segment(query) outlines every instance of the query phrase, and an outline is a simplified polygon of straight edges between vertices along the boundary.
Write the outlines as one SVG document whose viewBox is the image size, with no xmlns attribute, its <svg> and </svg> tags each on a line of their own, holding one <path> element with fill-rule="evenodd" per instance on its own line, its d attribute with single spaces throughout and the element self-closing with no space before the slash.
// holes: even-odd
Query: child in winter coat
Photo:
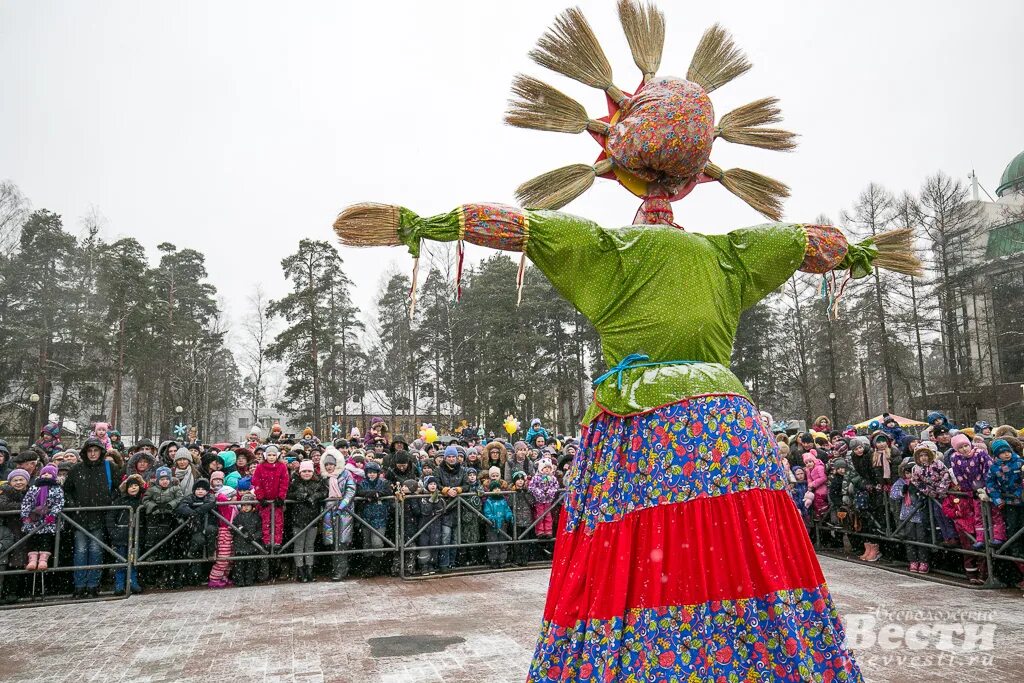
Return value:
<svg viewBox="0 0 1024 683">
<path fill-rule="evenodd" d="M 445 502 L 440 493 L 438 481 L 434 476 L 424 477 L 425 496 L 415 501 L 419 504 L 416 514 L 421 532 L 417 540 L 420 546 L 439 546 L 442 542 L 442 520 L 445 510 Z M 438 568 L 438 548 L 429 549 L 420 550 L 419 555 L 421 570 L 423 575 L 431 575 L 436 573 Z"/>
<path fill-rule="evenodd" d="M 533 522 L 533 511 L 535 507 L 535 501 L 527 488 L 527 476 L 525 472 L 517 471 L 513 474 L 512 485 L 509 503 L 513 513 L 513 531 L 512 536 L 517 540 L 524 540 L 529 536 L 527 531 Z M 530 546 L 524 543 L 514 543 L 512 547 L 512 560 L 518 566 L 527 566 L 529 558 Z"/>
<path fill-rule="evenodd" d="M 314 582 L 313 569 L 315 556 L 307 553 L 314 552 L 320 514 L 323 502 L 327 495 L 326 485 L 315 472 L 314 463 L 310 460 L 305 460 L 300 463 L 298 473 L 292 480 L 289 487 L 291 530 L 294 541 L 296 576 L 296 582 Z"/>
<path fill-rule="evenodd" d="M 792 472 L 794 477 L 794 481 L 790 489 L 790 494 L 806 526 L 810 524 L 809 510 L 805 503 L 805 498 L 808 493 L 808 487 L 806 479 L 806 470 L 802 467 L 793 467 Z"/>
<path fill-rule="evenodd" d="M 392 493 L 391 486 L 382 475 L 382 468 L 377 462 L 370 461 L 365 464 L 366 478 L 356 486 L 356 499 L 360 502 L 358 513 L 373 529 L 363 528 L 363 548 L 379 549 L 384 547 L 391 503 L 384 499 Z M 381 572 L 380 561 L 382 552 L 367 553 L 368 562 L 363 572 L 368 576 Z"/>
<path fill-rule="evenodd" d="M 975 445 L 966 435 L 958 434 L 950 439 L 953 452 L 950 457 L 950 470 L 961 489 L 972 494 L 972 501 L 976 523 L 974 549 L 979 550 L 984 548 L 985 532 L 981 495 L 988 496 L 985 492 L 989 470 L 994 462 L 987 449 L 982 445 Z M 1005 525 L 1001 511 L 997 508 L 991 506 L 990 511 L 992 544 L 1001 545 L 1007 538 Z"/>
<path fill-rule="evenodd" d="M 352 515 L 356 489 L 356 484 L 349 471 L 339 466 L 337 456 L 328 453 L 322 457 L 323 478 L 326 483 L 328 500 L 326 504 L 328 512 L 323 519 L 323 543 L 329 549 L 335 551 L 345 551 L 351 544 L 354 519 Z M 348 556 L 343 554 L 332 555 L 332 581 L 340 581 L 348 575 Z"/>
<path fill-rule="evenodd" d="M 235 556 L 254 556 L 259 554 L 261 549 L 260 542 L 262 538 L 262 521 L 257 510 L 257 498 L 251 491 L 242 495 L 241 502 L 232 524 L 238 529 L 234 534 L 232 551 Z M 256 583 L 259 563 L 257 559 L 235 560 L 231 574 L 235 585 L 241 587 L 250 586 Z"/>
<path fill-rule="evenodd" d="M 461 527 L 460 544 L 478 544 L 481 538 L 480 529 L 482 502 L 480 494 L 483 490 L 478 480 L 478 470 L 469 466 L 466 470 L 466 483 L 463 489 L 459 523 Z M 460 547 L 459 566 L 474 565 L 480 563 L 481 547 Z"/>
<path fill-rule="evenodd" d="M 912 471 L 910 480 L 921 494 L 929 498 L 928 503 L 931 509 L 931 517 L 944 541 L 951 544 L 955 543 L 957 536 L 955 528 L 951 521 L 943 515 L 941 502 L 946 496 L 952 481 L 950 470 L 946 466 L 937 456 L 937 452 L 930 447 L 930 442 L 924 442 L 913 453 L 915 464 Z"/>
<path fill-rule="evenodd" d="M 986 483 L 986 492 L 991 501 L 992 507 L 1000 511 L 1004 521 L 1006 538 L 1012 538 L 1024 525 L 1024 478 L 1021 471 L 1024 462 L 1005 439 L 995 439 L 990 446 L 995 460 L 989 470 Z M 1024 558 L 1024 541 L 1018 540 L 1003 550 L 1004 554 Z M 1024 581 L 1018 586 L 1024 588 Z"/>
<path fill-rule="evenodd" d="M 280 460 L 280 453 L 277 446 L 267 446 L 264 452 L 264 461 L 257 465 L 252 476 L 252 486 L 260 505 L 259 511 L 263 526 L 263 543 L 265 547 L 279 546 L 283 543 L 284 525 L 284 502 L 287 497 L 290 480 L 287 465 Z"/>
<path fill-rule="evenodd" d="M 533 513 L 534 520 L 539 520 L 534 528 L 537 538 L 551 538 L 553 534 L 553 517 L 550 509 L 553 505 L 558 495 L 558 481 L 554 474 L 554 465 L 550 459 L 544 458 L 538 462 L 537 469 L 538 473 L 531 478 L 528 484 L 528 489 L 534 500 Z"/>
<path fill-rule="evenodd" d="M 353 452 L 348 458 L 345 464 L 345 468 L 348 472 L 357 486 L 366 478 L 365 466 L 366 462 L 365 454 L 361 452 Z"/>
<path fill-rule="evenodd" d="M 817 456 L 816 449 L 809 449 L 803 456 L 808 485 L 808 492 L 814 496 L 811 510 L 815 518 L 823 518 L 828 508 L 828 496 L 827 477 L 824 464 Z"/>
<path fill-rule="evenodd" d="M 942 512 L 953 524 L 957 534 L 960 547 L 969 550 L 973 548 L 976 539 L 984 536 L 975 536 L 979 523 L 976 518 L 974 500 L 969 491 L 962 492 L 956 483 L 950 489 L 947 496 L 942 502 Z M 964 554 L 963 559 L 964 570 L 971 584 L 980 585 L 984 583 L 986 578 L 985 571 L 987 565 L 983 562 L 979 563 L 975 556 Z"/>
<path fill-rule="evenodd" d="M 60 514 L 64 506 L 64 493 L 61 485 L 57 480 L 57 468 L 51 464 L 43 467 L 39 477 L 28 489 L 22 500 L 21 509 L 22 533 L 26 535 L 32 534 L 28 541 L 28 561 L 24 569 L 30 571 L 45 571 L 49 565 L 49 560 L 54 548 L 54 541 Z"/>
<path fill-rule="evenodd" d="M 187 523 L 184 529 L 178 533 L 183 534 L 184 546 L 184 557 L 193 560 L 189 565 L 183 565 L 182 580 L 187 585 L 198 585 L 205 573 L 202 566 L 204 558 L 214 556 L 219 522 L 213 513 L 216 503 L 216 498 L 210 491 L 210 481 L 201 478 L 194 480 L 190 494 L 181 500 L 176 510 L 178 517 Z"/>
<path fill-rule="evenodd" d="M 900 467 L 900 476 L 893 484 L 890 490 L 890 498 L 900 504 L 900 521 L 903 526 L 903 535 L 907 540 L 922 543 L 930 542 L 925 509 L 926 500 L 910 481 L 914 463 L 908 461 Z M 929 573 L 930 548 L 923 545 L 908 544 L 906 550 L 911 572 L 926 574 Z"/>
<path fill-rule="evenodd" d="M 112 502 L 113 506 L 131 508 L 129 509 L 111 509 L 106 514 L 105 524 L 110 544 L 120 557 L 127 559 L 132 513 L 139 511 L 146 486 L 143 478 L 137 474 L 131 474 L 119 485 L 119 494 Z M 114 573 L 114 593 L 119 594 L 124 592 L 127 579 L 127 569 L 121 568 Z M 138 582 L 137 568 L 131 567 L 130 588 L 132 593 L 142 593 L 142 588 Z M 140 535 L 144 533 L 144 527 L 140 527 Z"/>
<path fill-rule="evenodd" d="M 507 541 L 509 537 L 507 530 L 514 520 L 512 511 L 503 493 L 504 485 L 500 478 L 502 472 L 495 466 L 488 470 L 488 480 L 485 486 L 486 491 L 483 502 L 483 513 L 490 525 L 487 529 L 486 540 L 494 545 L 488 545 L 488 559 L 491 569 L 497 569 L 503 567 L 507 559 L 507 545 L 497 541 Z"/>
<path fill-rule="evenodd" d="M 238 511 L 238 506 L 228 504 L 237 500 L 236 491 L 227 485 L 221 485 L 216 494 L 218 521 L 218 525 L 215 560 L 211 568 L 207 585 L 211 588 L 223 588 L 233 585 L 229 575 L 231 567 L 231 561 L 223 558 L 231 557 L 233 550 L 233 533 L 231 526 Z M 262 514 L 261 515 L 261 525 L 263 525 Z M 264 539 L 266 534 L 264 525 Z"/>
<path fill-rule="evenodd" d="M 829 475 L 827 484 L 829 507 L 833 524 L 846 527 L 853 522 L 851 518 L 852 498 L 849 491 L 850 485 L 847 479 L 847 473 L 849 465 L 845 458 L 837 457 L 830 461 L 828 467 L 831 471 Z"/>
<path fill-rule="evenodd" d="M 144 555 L 151 560 L 175 560 L 174 545 L 171 541 L 163 542 L 178 525 L 175 510 L 185 496 L 176 481 L 172 477 L 170 467 L 162 466 L 156 469 L 154 485 L 147 489 L 143 497 L 142 508 L 145 515 L 145 532 Z M 145 573 L 148 584 L 166 588 L 180 588 L 173 565 L 154 565 Z"/>
</svg>

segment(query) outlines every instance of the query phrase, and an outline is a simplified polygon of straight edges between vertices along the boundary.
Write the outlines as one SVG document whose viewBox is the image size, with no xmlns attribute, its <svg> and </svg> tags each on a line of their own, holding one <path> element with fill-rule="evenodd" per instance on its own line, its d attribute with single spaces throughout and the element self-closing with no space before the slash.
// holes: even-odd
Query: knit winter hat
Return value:
<svg viewBox="0 0 1024 683">
<path fill-rule="evenodd" d="M 43 467 L 41 471 L 40 476 L 45 477 L 56 478 L 58 471 L 57 467 L 53 465 L 48 465 Z"/>
<path fill-rule="evenodd" d="M 254 505 L 258 502 L 255 494 L 250 491 L 246 491 L 241 497 L 242 504 Z"/>
<path fill-rule="evenodd" d="M 997 457 L 1000 453 L 1007 452 L 1012 452 L 1013 450 L 1008 441 L 1001 439 L 995 439 L 991 445 L 991 452 L 994 457 Z"/>
<path fill-rule="evenodd" d="M 312 428 L 308 427 L 307 427 L 302 431 L 303 437 L 313 437 L 313 432 Z"/>
<path fill-rule="evenodd" d="M 211 489 L 210 481 L 204 478 L 202 478 L 195 481 L 192 488 L 192 492 L 195 493 L 196 490 L 201 489 L 208 491 Z"/>
<path fill-rule="evenodd" d="M 547 467 L 548 468 L 553 468 L 554 466 L 553 462 L 548 458 L 545 457 L 540 459 L 537 464 L 537 470 L 540 471 Z"/>
<path fill-rule="evenodd" d="M 512 476 L 512 481 L 514 482 L 520 479 L 524 479 L 525 480 L 527 476 L 526 473 L 520 470 L 513 473 Z"/>
<path fill-rule="evenodd" d="M 172 473 L 171 469 L 165 466 L 162 466 L 156 469 L 155 478 L 158 480 L 165 477 L 170 479 L 172 477 Z"/>
<path fill-rule="evenodd" d="M 437 484 L 437 479 L 433 476 L 427 476 L 423 480 L 423 484 L 424 488 L 428 487 L 431 482 Z M 409 489 L 412 490 L 414 489 Z"/>
<path fill-rule="evenodd" d="M 951 444 L 954 449 L 958 448 L 963 445 L 970 445 L 971 443 L 970 439 L 965 435 L 961 433 L 953 436 L 951 440 Z"/>
<path fill-rule="evenodd" d="M 454 445 L 450 445 L 445 448 L 444 453 L 445 457 L 453 456 L 458 457 L 459 453 L 458 448 Z"/>
<path fill-rule="evenodd" d="M 371 461 L 366 462 L 365 469 L 366 472 L 375 472 L 380 473 L 382 469 L 380 465 L 376 462 L 371 460 Z"/>
<path fill-rule="evenodd" d="M 408 489 L 410 493 L 416 493 L 418 489 L 418 482 L 414 479 L 407 479 L 402 482 L 402 486 Z"/>
<path fill-rule="evenodd" d="M 333 455 L 327 454 L 322 457 L 321 462 L 323 466 L 330 465 L 337 465 L 337 458 Z"/>
<path fill-rule="evenodd" d="M 174 462 L 176 463 L 181 460 L 186 461 L 190 463 L 192 462 L 192 458 L 191 454 L 188 449 L 184 448 L 180 448 L 175 452 Z"/>
<path fill-rule="evenodd" d="M 277 446 L 273 445 L 267 445 L 264 451 L 265 455 L 275 454 L 279 455 L 280 451 Z"/>
<path fill-rule="evenodd" d="M 224 471 L 218 470 L 211 473 L 210 478 L 210 482 L 216 481 L 220 481 L 223 483 L 225 476 Z"/>
<path fill-rule="evenodd" d="M 299 473 L 307 471 L 313 473 L 315 470 L 312 460 L 305 460 L 300 463 L 299 468 Z"/>
<path fill-rule="evenodd" d="M 226 474 L 224 481 L 225 485 L 237 490 L 238 485 L 242 478 L 240 473 L 236 471 Z"/>
<path fill-rule="evenodd" d="M 849 469 L 849 464 L 845 458 L 840 457 L 832 460 L 829 464 L 832 470 L 835 470 L 841 468 L 845 469 Z"/>
<path fill-rule="evenodd" d="M 537 426 L 541 424 L 541 420 L 539 418 L 535 418 L 531 420 L 531 427 L 533 427 Z"/>
<path fill-rule="evenodd" d="M 513 450 L 525 449 L 529 449 L 529 446 L 527 445 L 525 441 L 520 440 L 515 443 L 513 447 Z"/>
<path fill-rule="evenodd" d="M 237 491 L 248 491 L 252 489 L 251 477 L 240 477 L 235 487 Z"/>
<path fill-rule="evenodd" d="M 20 477 L 25 478 L 26 482 L 30 480 L 30 475 L 26 470 L 18 468 L 20 469 L 15 469 L 10 472 L 7 477 L 7 481 L 12 481 L 15 477 Z"/>
<path fill-rule="evenodd" d="M 488 477 L 492 477 L 496 476 L 500 478 L 501 474 L 500 470 L 497 466 L 493 466 L 488 469 Z"/>
</svg>

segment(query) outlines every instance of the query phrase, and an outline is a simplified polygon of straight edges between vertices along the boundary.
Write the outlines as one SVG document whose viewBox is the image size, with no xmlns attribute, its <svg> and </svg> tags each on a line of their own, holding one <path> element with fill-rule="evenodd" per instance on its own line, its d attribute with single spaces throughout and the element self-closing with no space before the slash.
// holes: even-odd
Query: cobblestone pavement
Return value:
<svg viewBox="0 0 1024 683">
<path fill-rule="evenodd" d="M 141 595 L 128 600 L 0 612 L 5 642 L 0 660 L 0 681 L 132 681 L 331 682 L 434 683 L 523 681 L 531 657 L 549 572 L 538 570 L 405 582 L 395 579 L 352 580 L 337 584 L 327 582 Z M 1024 602 L 1018 590 L 984 591 L 950 587 L 824 557 L 821 563 L 846 624 L 868 682 L 984 681 L 991 683 L 1018 679 L 1024 665 Z M 944 653 L 927 640 L 937 625 L 974 623 L 978 651 Z M 951 642 L 962 645 L 959 633 Z"/>
</svg>

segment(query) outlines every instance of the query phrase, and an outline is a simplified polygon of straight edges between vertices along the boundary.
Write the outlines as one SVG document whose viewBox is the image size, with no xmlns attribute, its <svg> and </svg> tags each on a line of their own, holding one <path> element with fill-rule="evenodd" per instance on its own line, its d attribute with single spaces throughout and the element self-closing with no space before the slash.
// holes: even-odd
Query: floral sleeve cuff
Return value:
<svg viewBox="0 0 1024 683">
<path fill-rule="evenodd" d="M 516 207 L 500 204 L 467 204 L 459 207 L 459 238 L 474 244 L 500 250 L 521 252 L 525 250 L 529 235 L 529 217 L 527 213 Z"/>
<path fill-rule="evenodd" d="M 837 268 L 847 256 L 849 247 L 848 242 L 844 234 L 837 227 L 826 225 L 805 225 L 804 228 L 807 239 L 807 244 L 803 261 L 799 269 L 804 272 L 823 274 Z"/>
</svg>

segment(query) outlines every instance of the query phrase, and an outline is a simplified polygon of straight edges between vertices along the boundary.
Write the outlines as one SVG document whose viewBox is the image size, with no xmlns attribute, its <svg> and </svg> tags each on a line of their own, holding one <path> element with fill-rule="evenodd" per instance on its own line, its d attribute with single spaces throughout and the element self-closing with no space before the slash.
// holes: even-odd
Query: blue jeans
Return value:
<svg viewBox="0 0 1024 683">
<path fill-rule="evenodd" d="M 85 566 L 103 564 L 103 551 L 99 541 L 81 530 L 76 529 L 74 535 L 74 547 L 73 562 L 74 566 Z M 98 588 L 102 571 L 98 569 L 78 570 L 73 572 L 73 580 L 75 589 L 87 589 Z M 102 535 L 103 531 L 96 531 L 92 533 L 97 537 Z"/>
<path fill-rule="evenodd" d="M 125 585 L 127 573 L 127 568 L 121 568 L 116 570 L 114 577 L 115 585 L 115 593 L 123 593 L 125 589 Z M 136 568 L 132 566 L 131 573 L 131 586 L 134 591 L 138 591 L 139 587 Z M 123 557 L 128 558 L 128 549 L 126 544 L 114 546 L 115 551 Z"/>
<path fill-rule="evenodd" d="M 456 553 L 456 548 L 449 547 L 440 549 L 438 553 L 438 564 L 440 568 L 449 569 L 453 567 Z M 443 523 L 441 527 L 440 542 L 441 545 L 448 545 L 453 542 L 454 528 Z"/>
</svg>

